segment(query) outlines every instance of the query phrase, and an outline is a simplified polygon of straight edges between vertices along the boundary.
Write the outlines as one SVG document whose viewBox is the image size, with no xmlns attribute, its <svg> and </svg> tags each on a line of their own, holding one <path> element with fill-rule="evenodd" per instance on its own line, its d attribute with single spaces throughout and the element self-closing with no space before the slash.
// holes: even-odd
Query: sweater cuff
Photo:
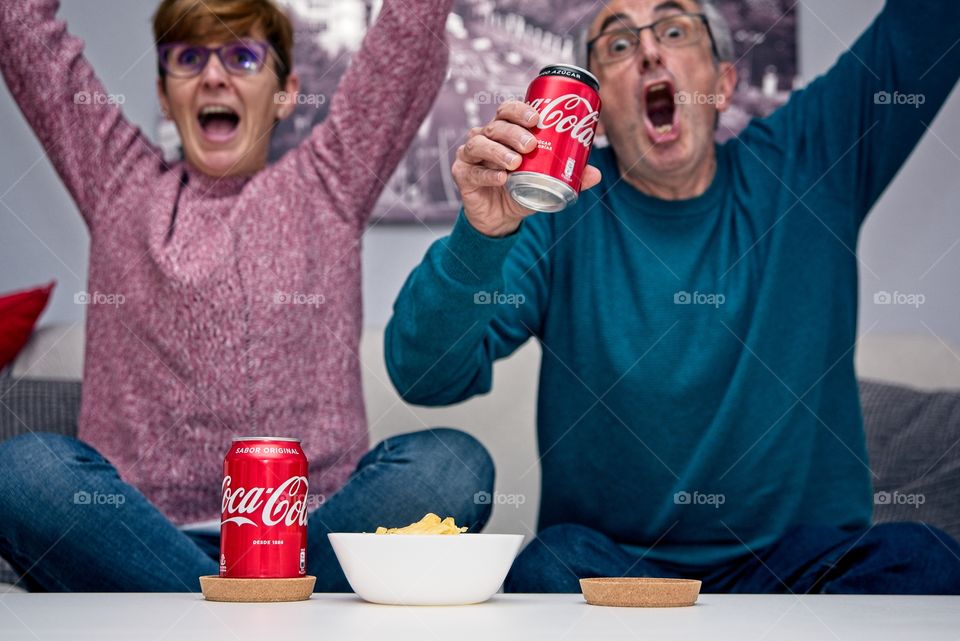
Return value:
<svg viewBox="0 0 960 641">
<path fill-rule="evenodd" d="M 498 281 L 502 276 L 503 266 L 508 254 L 516 242 L 519 234 L 519 229 L 510 235 L 500 238 L 488 237 L 477 230 L 468 222 L 462 208 L 450 236 L 447 238 L 441 264 L 446 274 L 453 279 L 466 285 L 479 285 Z"/>
</svg>

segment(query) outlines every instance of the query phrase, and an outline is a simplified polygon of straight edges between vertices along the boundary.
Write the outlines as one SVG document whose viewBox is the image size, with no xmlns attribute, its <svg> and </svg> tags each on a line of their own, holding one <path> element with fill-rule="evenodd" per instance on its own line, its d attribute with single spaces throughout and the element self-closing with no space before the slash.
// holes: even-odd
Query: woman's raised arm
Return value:
<svg viewBox="0 0 960 641">
<path fill-rule="evenodd" d="M 316 127 L 308 143 L 318 174 L 331 188 L 340 214 L 350 222 L 364 226 L 376 201 L 431 107 L 445 77 L 449 51 L 445 36 L 445 24 L 453 0 L 385 0 L 380 15 L 365 37 L 360 50 L 353 58 L 332 100 L 329 116 Z"/>
<path fill-rule="evenodd" d="M 83 42 L 68 33 L 65 23 L 56 19 L 59 0 L 0 0 L 0 70 L 10 91 L 91 229 L 96 225 L 99 212 L 109 207 L 110 195 L 135 162 L 161 162 L 159 151 L 123 116 L 120 106 L 122 97 L 109 95 L 83 54 Z"/>
</svg>

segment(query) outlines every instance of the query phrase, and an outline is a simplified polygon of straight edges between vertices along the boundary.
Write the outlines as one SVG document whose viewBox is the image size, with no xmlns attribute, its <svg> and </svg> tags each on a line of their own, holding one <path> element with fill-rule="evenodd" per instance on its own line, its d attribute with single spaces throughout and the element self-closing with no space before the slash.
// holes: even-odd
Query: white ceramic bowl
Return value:
<svg viewBox="0 0 960 641">
<path fill-rule="evenodd" d="M 379 535 L 364 533 L 329 533 L 328 537 L 351 587 L 362 599 L 375 603 L 399 605 L 461 605 L 487 601 L 501 586 L 522 544 L 523 536 L 510 534 L 410 535 Z"/>
</svg>

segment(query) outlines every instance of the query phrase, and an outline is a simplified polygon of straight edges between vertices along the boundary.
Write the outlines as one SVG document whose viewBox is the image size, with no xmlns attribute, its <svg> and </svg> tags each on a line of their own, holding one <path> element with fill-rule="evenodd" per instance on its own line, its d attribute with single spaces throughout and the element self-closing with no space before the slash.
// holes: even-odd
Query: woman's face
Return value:
<svg viewBox="0 0 960 641">
<path fill-rule="evenodd" d="M 158 81 L 158 94 L 164 112 L 174 121 L 179 132 L 186 160 L 199 171 L 212 176 L 221 177 L 254 174 L 266 165 L 270 139 L 275 122 L 291 115 L 295 106 L 294 96 L 299 88 L 299 81 L 292 72 L 288 77 L 284 87 L 280 87 L 275 54 L 270 53 L 268 63 L 256 73 L 238 75 L 227 71 L 217 54 L 211 54 L 204 68 L 195 76 L 186 78 L 169 75 Z M 207 42 L 206 47 L 217 48 L 224 42 Z M 282 88 L 287 94 L 285 98 L 277 98 Z M 261 36 L 254 34 L 251 39 L 263 40 Z"/>
</svg>

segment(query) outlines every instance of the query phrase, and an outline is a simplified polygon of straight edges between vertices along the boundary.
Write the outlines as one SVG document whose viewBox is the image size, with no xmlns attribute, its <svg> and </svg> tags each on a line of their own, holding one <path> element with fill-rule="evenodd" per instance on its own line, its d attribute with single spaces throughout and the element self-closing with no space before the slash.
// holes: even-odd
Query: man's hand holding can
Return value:
<svg viewBox="0 0 960 641">
<path fill-rule="evenodd" d="M 456 159 L 452 167 L 452 175 L 459 189 L 466 217 L 473 227 L 487 236 L 500 237 L 513 233 L 525 217 L 533 213 L 532 209 L 525 208 L 515 201 L 506 188 L 508 173 L 521 165 L 523 155 L 537 150 L 537 139 L 530 131 L 538 124 L 539 114 L 532 106 L 519 101 L 508 101 L 499 106 L 495 118 L 485 126 L 471 129 L 466 143 L 457 150 Z M 583 174 L 582 189 L 588 189 L 599 183 L 601 177 L 598 169 L 588 165 Z"/>
</svg>

